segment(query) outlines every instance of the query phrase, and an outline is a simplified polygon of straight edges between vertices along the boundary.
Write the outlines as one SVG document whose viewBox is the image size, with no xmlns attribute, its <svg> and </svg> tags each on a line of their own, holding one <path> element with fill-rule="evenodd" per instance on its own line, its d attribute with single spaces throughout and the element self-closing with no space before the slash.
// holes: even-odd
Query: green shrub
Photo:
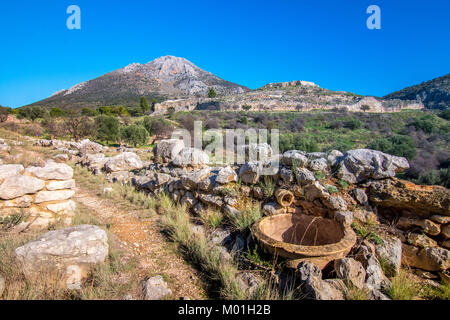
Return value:
<svg viewBox="0 0 450 320">
<path fill-rule="evenodd" d="M 147 144 L 149 137 L 148 131 L 143 126 L 139 125 L 131 125 L 129 126 L 125 126 L 120 128 L 120 131 L 121 139 L 127 143 L 132 145 L 136 147 L 136 146 L 143 145 Z"/>
<path fill-rule="evenodd" d="M 104 141 L 110 142 L 114 142 L 118 140 L 119 136 L 119 122 L 117 118 L 110 116 L 105 115 L 101 115 L 96 118 L 97 134 L 97 138 Z"/>
</svg>

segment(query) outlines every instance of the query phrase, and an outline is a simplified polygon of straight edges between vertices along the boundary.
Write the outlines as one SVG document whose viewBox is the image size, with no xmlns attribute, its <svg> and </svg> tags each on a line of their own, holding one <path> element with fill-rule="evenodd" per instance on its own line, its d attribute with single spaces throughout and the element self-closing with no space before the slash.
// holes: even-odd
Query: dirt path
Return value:
<svg viewBox="0 0 450 320">
<path fill-rule="evenodd" d="M 113 200 L 103 199 L 82 187 L 78 186 L 73 200 L 82 204 L 87 208 L 91 210 L 93 215 L 100 220 L 105 221 L 111 224 L 110 230 L 117 239 L 120 247 L 126 251 L 128 255 L 138 260 L 139 277 L 143 279 L 148 276 L 163 275 L 171 290 L 173 299 L 187 298 L 194 299 L 205 299 L 205 293 L 202 288 L 202 284 L 197 271 L 191 266 L 185 262 L 183 258 L 176 254 L 171 243 L 167 242 L 160 232 L 158 225 L 159 215 L 148 219 L 139 219 L 133 216 L 133 212 L 126 212 L 122 210 L 115 205 Z"/>
</svg>

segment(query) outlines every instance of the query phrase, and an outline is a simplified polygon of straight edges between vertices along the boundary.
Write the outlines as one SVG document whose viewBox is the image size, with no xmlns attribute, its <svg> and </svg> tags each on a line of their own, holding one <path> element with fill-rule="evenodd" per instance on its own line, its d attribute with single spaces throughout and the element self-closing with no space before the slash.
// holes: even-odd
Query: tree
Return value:
<svg viewBox="0 0 450 320">
<path fill-rule="evenodd" d="M 71 136 L 77 141 L 89 135 L 93 134 L 95 128 L 94 123 L 85 116 L 82 116 L 77 112 L 73 110 L 68 110 L 65 119 L 63 123 L 64 128 L 68 133 Z"/>
<path fill-rule="evenodd" d="M 155 135 L 158 137 L 165 136 L 169 134 L 173 129 L 173 125 L 171 123 L 164 119 L 160 117 L 156 118 L 145 117 L 142 122 L 141 125 L 145 127 L 145 128 L 149 133 L 151 135 Z"/>
<path fill-rule="evenodd" d="M 4 107 L 0 107 L 0 122 L 6 122 L 8 118 L 9 114 L 10 113 L 8 109 Z"/>
<path fill-rule="evenodd" d="M 371 109 L 372 108 L 368 105 L 362 105 L 361 107 L 361 111 L 362 110 L 365 112 Z"/>
<path fill-rule="evenodd" d="M 208 93 L 208 97 L 211 98 L 217 97 L 215 96 L 217 95 L 214 89 L 212 88 L 210 88 Z"/>
<path fill-rule="evenodd" d="M 97 138 L 101 140 L 108 142 L 106 143 L 117 141 L 119 137 L 119 122 L 117 118 L 110 116 L 105 115 L 101 115 L 96 118 L 97 134 Z"/>
<path fill-rule="evenodd" d="M 144 145 L 148 142 L 149 134 L 147 130 L 141 125 L 129 125 L 131 126 L 127 126 L 121 127 L 120 133 L 121 139 L 127 143 L 127 144 L 131 144 L 135 147 L 139 146 L 140 145 Z"/>
<path fill-rule="evenodd" d="M 87 116 L 96 116 L 97 114 L 98 113 L 94 110 L 86 107 L 82 109 L 81 114 Z"/>
<path fill-rule="evenodd" d="M 63 110 L 59 108 L 55 107 L 51 109 L 49 114 L 50 114 L 51 117 L 55 118 L 64 116 L 66 112 Z"/>
<path fill-rule="evenodd" d="M 39 106 L 36 106 L 31 109 L 30 118 L 33 121 L 39 118 L 43 118 L 47 111 L 43 108 Z"/>
<path fill-rule="evenodd" d="M 243 110 L 248 111 L 253 107 L 250 105 L 243 105 L 242 108 Z"/>
<path fill-rule="evenodd" d="M 150 106 L 147 99 L 144 96 L 140 98 L 140 108 L 142 109 L 143 113 L 144 113 L 150 109 Z"/>
</svg>

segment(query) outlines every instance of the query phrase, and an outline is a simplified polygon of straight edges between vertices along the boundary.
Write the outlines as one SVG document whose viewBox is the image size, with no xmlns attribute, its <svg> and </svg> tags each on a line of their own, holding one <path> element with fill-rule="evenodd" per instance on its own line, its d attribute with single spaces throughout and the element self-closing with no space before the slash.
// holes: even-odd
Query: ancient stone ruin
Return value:
<svg viewBox="0 0 450 320">
<path fill-rule="evenodd" d="M 0 165 L 0 199 L 1 217 L 4 227 L 10 221 L 14 226 L 14 230 L 19 231 L 30 228 L 39 229 L 45 228 L 57 222 L 62 222 L 70 225 L 76 205 L 71 199 L 75 192 L 75 180 L 73 180 L 73 169 L 68 165 L 61 163 L 57 163 L 52 160 L 48 160 L 41 166 L 32 166 L 25 168 L 19 164 L 10 164 Z"/>
</svg>

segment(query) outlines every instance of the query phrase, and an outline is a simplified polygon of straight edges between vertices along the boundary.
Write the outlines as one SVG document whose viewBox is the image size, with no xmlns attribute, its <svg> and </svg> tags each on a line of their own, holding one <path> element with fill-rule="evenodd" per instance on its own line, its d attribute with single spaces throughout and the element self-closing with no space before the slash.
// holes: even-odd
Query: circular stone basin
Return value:
<svg viewBox="0 0 450 320">
<path fill-rule="evenodd" d="M 262 244 L 266 248 L 272 253 L 291 260 L 287 265 L 295 268 L 300 261 L 308 260 L 323 268 L 332 260 L 344 257 L 348 254 L 356 241 L 356 236 L 350 225 L 344 225 L 334 220 L 312 216 L 296 214 L 280 214 L 262 218 L 254 224 L 252 228 L 255 236 Z"/>
</svg>

